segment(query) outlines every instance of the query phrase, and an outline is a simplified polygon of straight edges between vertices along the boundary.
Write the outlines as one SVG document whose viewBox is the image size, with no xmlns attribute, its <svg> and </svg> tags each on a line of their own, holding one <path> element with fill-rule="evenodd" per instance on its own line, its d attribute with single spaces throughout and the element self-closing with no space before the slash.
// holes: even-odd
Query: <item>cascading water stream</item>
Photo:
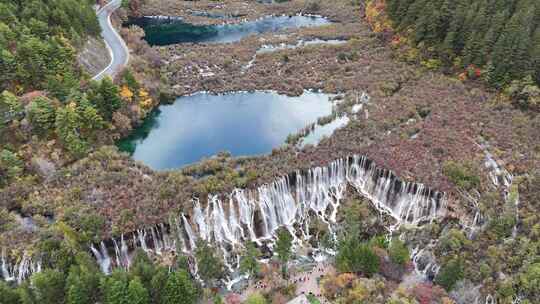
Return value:
<svg viewBox="0 0 540 304">
<path fill-rule="evenodd" d="M 272 183 L 262 185 L 255 190 L 236 189 L 224 199 L 217 195 L 209 195 L 205 209 L 198 198 L 193 200 L 193 209 L 191 221 L 183 213 L 169 223 L 169 229 L 176 229 L 175 237 L 181 246 L 181 250 L 191 255 L 196 247 L 196 240 L 202 239 L 216 245 L 222 253 L 229 271 L 233 272 L 238 264 L 237 249 L 242 248 L 243 242 L 252 241 L 271 248 L 278 228 L 284 227 L 291 232 L 296 246 L 301 245 L 310 238 L 309 225 L 311 218 L 316 217 L 328 225 L 330 232 L 334 234 L 332 227 L 336 222 L 338 209 L 347 192 L 348 185 L 370 200 L 379 211 L 389 215 L 397 221 L 388 230 L 392 232 L 403 224 L 417 226 L 444 216 L 445 210 L 445 195 L 419 184 L 404 182 L 400 180 L 390 171 L 378 168 L 372 161 L 361 155 L 337 160 L 324 167 L 317 167 L 278 178 Z M 137 231 L 137 235 L 130 244 L 121 238 L 115 265 L 112 265 L 103 242 L 98 252 L 92 245 L 91 249 L 104 272 L 109 273 L 111 267 L 128 267 L 130 263 L 126 248 L 140 247 L 145 251 L 160 255 L 165 250 L 176 250 L 165 225 Z M 152 248 L 147 245 L 150 237 Z"/>
<path fill-rule="evenodd" d="M 190 248 L 192 251 L 195 250 L 196 246 L 196 238 L 192 230 L 191 226 L 188 221 L 184 214 L 181 215 L 181 216 L 183 224 L 184 224 L 184 229 L 188 237 L 189 245 L 190 243 Z"/>
<path fill-rule="evenodd" d="M 131 263 L 130 251 L 140 248 L 149 254 L 161 255 L 166 252 L 177 252 L 177 242 L 180 250 L 189 255 L 194 253 L 198 239 L 206 240 L 219 248 L 231 273 L 238 265 L 238 249 L 242 249 L 244 243 L 252 241 L 271 250 L 277 228 L 284 227 L 289 230 L 294 238 L 294 246 L 300 246 L 312 237 L 309 230 L 311 219 L 315 217 L 327 224 L 330 232 L 335 237 L 333 226 L 337 221 L 337 214 L 339 207 L 347 192 L 348 185 L 371 201 L 377 210 L 391 216 L 397 222 L 389 228 L 390 233 L 403 224 L 417 226 L 444 216 L 446 201 L 444 193 L 431 190 L 423 185 L 401 181 L 390 171 L 379 168 L 371 161 L 363 156 L 353 156 L 331 162 L 328 166 L 311 168 L 278 178 L 274 182 L 262 185 L 256 189 L 236 189 L 224 198 L 217 195 L 210 195 L 204 209 L 198 199 L 193 200 L 193 212 L 189 218 L 182 213 L 168 223 L 135 231 L 131 237 L 112 241 L 115 258 L 111 259 L 109 252 L 104 242 L 99 243 L 99 250 L 92 244 L 90 249 L 104 273 L 109 273 L 114 266 L 128 268 Z M 196 264 L 191 269 L 196 274 Z"/>
<path fill-rule="evenodd" d="M 2 253 L 0 265 L 1 269 L 1 277 L 6 281 L 15 281 L 19 284 L 33 273 L 40 272 L 41 270 L 41 260 L 32 260 L 32 257 L 26 250 L 23 254 L 22 259 L 17 263 L 11 263 L 7 260 L 5 252 Z"/>
<path fill-rule="evenodd" d="M 100 248 L 99 252 L 92 244 L 90 247 L 90 249 L 94 255 L 103 273 L 108 274 L 110 273 L 111 269 L 111 260 L 104 242 L 102 241 L 100 244 Z"/>
<path fill-rule="evenodd" d="M 484 165 L 488 171 L 488 175 L 495 190 L 496 189 L 503 190 L 506 203 L 512 204 L 515 211 L 515 224 L 513 228 L 512 235 L 513 238 L 517 237 L 519 217 L 519 206 L 520 202 L 519 195 L 518 186 L 515 182 L 514 176 L 501 165 L 497 161 L 494 156 L 489 150 L 490 147 L 488 143 L 483 143 L 478 145 L 485 153 Z"/>
<path fill-rule="evenodd" d="M 415 247 L 411 252 L 411 259 L 413 263 L 415 272 L 423 280 L 431 280 L 436 277 L 440 269 L 440 267 L 437 263 L 432 251 L 433 248 L 436 244 L 436 242 L 432 240 L 428 245 L 423 248 Z"/>
</svg>

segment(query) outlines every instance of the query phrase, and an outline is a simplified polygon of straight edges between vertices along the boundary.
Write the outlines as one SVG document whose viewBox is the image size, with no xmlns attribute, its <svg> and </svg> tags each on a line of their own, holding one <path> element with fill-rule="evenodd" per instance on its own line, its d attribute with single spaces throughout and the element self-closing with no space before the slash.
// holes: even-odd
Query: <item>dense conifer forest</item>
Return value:
<svg viewBox="0 0 540 304">
<path fill-rule="evenodd" d="M 523 100 L 525 106 L 537 107 L 540 81 L 540 2 L 532 0 L 476 0 L 472 1 L 460 0 L 456 1 L 450 0 L 386 0 L 386 11 L 392 22 L 392 27 L 409 38 L 413 44 L 436 60 L 433 64 L 449 69 L 453 68 L 464 69 L 474 77 L 481 77 L 494 87 L 498 89 L 513 86 L 509 89 L 511 94 L 521 99 L 531 96 L 529 105 L 527 100 Z"/>
<path fill-rule="evenodd" d="M 64 99 L 71 89 L 78 89 L 81 72 L 76 66 L 75 58 L 76 54 L 76 47 L 80 47 L 85 42 L 87 37 L 99 35 L 100 29 L 93 7 L 94 1 L 59 0 L 49 1 L 39 0 L 23 1 L 1 0 L 0 5 L 0 68 L 2 72 L 0 80 L 0 90 L 8 90 L 15 94 L 25 93 L 31 90 L 49 90 L 57 97 Z"/>
</svg>

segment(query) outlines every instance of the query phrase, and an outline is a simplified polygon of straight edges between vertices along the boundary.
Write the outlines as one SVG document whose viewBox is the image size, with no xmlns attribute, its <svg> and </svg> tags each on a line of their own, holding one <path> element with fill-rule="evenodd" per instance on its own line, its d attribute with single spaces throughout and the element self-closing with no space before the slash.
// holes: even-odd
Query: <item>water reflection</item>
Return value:
<svg viewBox="0 0 540 304">
<path fill-rule="evenodd" d="M 170 44 L 191 42 L 196 43 L 223 43 L 236 42 L 249 35 L 271 32 L 275 32 L 283 29 L 319 26 L 324 25 L 329 23 L 328 19 L 318 16 L 298 16 L 270 16 L 258 20 L 245 22 L 236 24 L 214 25 L 195 25 L 184 22 L 180 20 L 161 18 L 144 17 L 138 18 L 130 18 L 126 25 L 135 24 L 141 26 L 145 31 L 145 40 L 152 45 L 166 45 Z"/>
<path fill-rule="evenodd" d="M 322 125 L 318 124 L 314 126 L 313 130 L 312 130 L 304 137 L 300 141 L 298 146 L 303 147 L 309 144 L 313 145 L 317 145 L 319 141 L 320 141 L 325 137 L 330 137 L 335 130 L 343 127 L 348 124 L 349 120 L 348 116 L 340 116 L 342 117 L 337 117 L 329 123 Z"/>
<path fill-rule="evenodd" d="M 320 117 L 328 115 L 332 112 L 332 104 L 326 94 L 307 92 L 298 97 L 289 97 L 270 92 L 237 93 L 224 95 L 197 94 L 179 98 L 174 104 L 161 106 L 129 137 L 117 143 L 121 150 L 131 153 L 134 159 L 141 161 L 156 170 L 178 168 L 225 150 L 236 156 L 267 154 L 274 148 L 282 145 L 289 134 L 297 132 Z"/>
</svg>

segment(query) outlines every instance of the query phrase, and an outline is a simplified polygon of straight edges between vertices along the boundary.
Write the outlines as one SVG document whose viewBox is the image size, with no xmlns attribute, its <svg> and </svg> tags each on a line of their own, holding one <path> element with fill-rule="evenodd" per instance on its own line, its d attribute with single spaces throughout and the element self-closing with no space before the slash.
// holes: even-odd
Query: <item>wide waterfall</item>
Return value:
<svg viewBox="0 0 540 304">
<path fill-rule="evenodd" d="M 109 274 L 114 267 L 129 268 L 134 250 L 140 248 L 150 254 L 160 255 L 181 253 L 191 255 L 199 239 L 207 240 L 221 250 L 227 266 L 231 272 L 238 267 L 238 254 L 244 242 L 251 241 L 271 249 L 277 228 L 284 227 L 293 234 L 295 246 L 301 246 L 311 239 L 309 228 L 311 219 L 317 218 L 328 225 L 329 232 L 333 235 L 339 207 L 348 191 L 348 187 L 370 200 L 377 210 L 392 217 L 396 221 L 389 229 L 390 234 L 401 225 L 417 226 L 443 217 L 446 210 L 446 198 L 444 193 L 433 190 L 421 184 L 401 181 L 393 172 L 377 167 L 375 163 L 364 156 L 356 155 L 331 162 L 328 166 L 318 167 L 300 171 L 278 178 L 274 182 L 262 185 L 255 189 L 236 189 L 227 195 L 209 195 L 204 205 L 199 199 L 193 199 L 193 211 L 189 214 L 179 214 L 167 223 L 135 231 L 129 238 L 123 235 L 119 238 L 101 242 L 90 246 L 90 250 L 97 260 L 103 272 Z M 24 278 L 33 272 L 32 268 L 24 266 L 28 269 L 18 274 Z M 13 272 L 5 271 L 4 278 L 13 278 Z M 3 269 L 13 269 L 5 265 L 7 259 L 3 259 Z M 196 265 L 192 265 L 192 270 L 196 272 Z"/>
<path fill-rule="evenodd" d="M 109 251 L 116 256 L 111 258 L 104 242 L 99 245 L 100 251 L 92 245 L 91 250 L 101 266 L 102 270 L 107 273 L 114 267 L 129 267 L 131 258 L 127 252 L 139 248 L 160 256 L 166 252 L 192 254 L 198 239 L 206 240 L 221 250 L 229 270 L 233 271 L 238 265 L 238 250 L 242 248 L 244 242 L 251 241 L 271 248 L 277 228 L 283 227 L 289 230 L 293 236 L 295 245 L 302 245 L 311 238 L 309 227 L 310 220 L 316 217 L 327 224 L 331 232 L 337 220 L 337 213 L 341 202 L 347 193 L 348 186 L 370 200 L 376 209 L 392 217 L 396 221 L 389 229 L 390 233 L 403 224 L 417 226 L 443 217 L 446 209 L 446 199 L 444 193 L 433 190 L 421 184 L 401 181 L 391 171 L 377 167 L 375 163 L 363 156 L 354 156 L 333 161 L 328 166 L 312 168 L 277 178 L 274 182 L 262 185 L 255 189 L 236 189 L 227 195 L 209 195 L 204 204 L 198 199 L 192 199 L 193 211 L 189 214 L 181 214 L 170 220 L 168 224 L 139 230 L 133 234 L 132 240 L 123 236 L 118 240 L 111 240 L 112 247 Z"/>
</svg>

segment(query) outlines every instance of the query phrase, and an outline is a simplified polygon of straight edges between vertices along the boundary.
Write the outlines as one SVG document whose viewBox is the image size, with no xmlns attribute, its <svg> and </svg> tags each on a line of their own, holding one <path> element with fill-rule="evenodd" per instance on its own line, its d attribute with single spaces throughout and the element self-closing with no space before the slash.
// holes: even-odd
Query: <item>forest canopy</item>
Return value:
<svg viewBox="0 0 540 304">
<path fill-rule="evenodd" d="M 485 70 L 486 78 L 490 85 L 499 88 L 509 85 L 513 80 L 533 81 L 540 85 L 540 2 L 532 0 L 386 0 L 386 10 L 392 22 L 393 28 L 402 33 L 410 33 L 409 37 L 412 43 L 423 49 L 433 52 L 441 60 L 442 66 L 466 68 L 470 66 L 480 67 Z"/>
<path fill-rule="evenodd" d="M 61 0 L 0 0 L 0 69 L 2 73 L 0 77 L 0 91 L 8 90 L 17 94 L 27 92 L 31 90 L 48 90 L 57 94 L 61 87 L 77 87 L 81 71 L 77 68 L 75 59 L 76 53 L 75 48 L 80 46 L 88 36 L 99 36 L 100 30 L 95 12 L 92 6 L 93 1 Z"/>
</svg>

